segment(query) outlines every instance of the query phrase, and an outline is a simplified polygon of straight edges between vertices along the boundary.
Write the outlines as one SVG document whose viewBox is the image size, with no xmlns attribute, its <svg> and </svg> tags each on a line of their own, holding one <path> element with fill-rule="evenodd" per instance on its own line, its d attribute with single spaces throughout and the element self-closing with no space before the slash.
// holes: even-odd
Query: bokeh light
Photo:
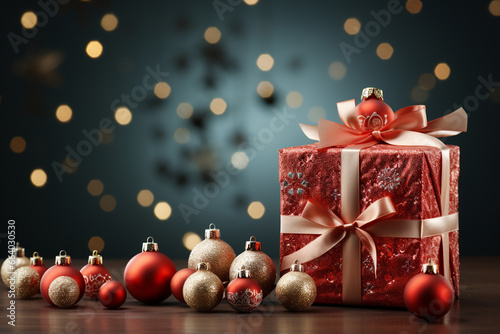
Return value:
<svg viewBox="0 0 500 334">
<path fill-rule="evenodd" d="M 405 5 L 407 11 L 412 14 L 416 14 L 420 12 L 423 6 L 421 1 L 419 0 L 407 0 L 406 5 L 406 7 Z"/>
<path fill-rule="evenodd" d="M 207 28 L 204 34 L 204 37 L 207 42 L 211 44 L 215 44 L 218 43 L 221 38 L 221 34 L 220 30 L 216 27 L 211 27 Z"/>
<path fill-rule="evenodd" d="M 359 20 L 355 18 L 350 18 L 346 20 L 344 24 L 344 29 L 346 33 L 350 35 L 354 35 L 358 33 L 359 32 L 361 28 L 361 24 Z"/>
<path fill-rule="evenodd" d="M 296 91 L 292 91 L 287 95 L 286 100 L 287 105 L 292 108 L 299 108 L 302 104 L 303 103 L 303 99 L 302 95 L 298 92 Z"/>
<path fill-rule="evenodd" d="M 388 43 L 383 43 L 379 44 L 376 50 L 377 56 L 382 59 L 385 60 L 387 60 L 391 58 L 393 54 L 394 50 L 392 46 Z"/>
<path fill-rule="evenodd" d="M 258 219 L 262 218 L 265 212 L 265 208 L 263 204 L 262 203 L 258 201 L 253 201 L 255 202 L 251 202 L 248 207 L 247 210 L 249 216 L 254 219 Z"/>
<path fill-rule="evenodd" d="M 308 113 L 308 117 L 313 123 L 317 123 L 318 122 L 320 118 L 325 118 L 326 116 L 326 111 L 320 106 L 316 106 L 312 108 L 311 108 Z"/>
<path fill-rule="evenodd" d="M 190 133 L 189 129 L 185 128 L 178 128 L 174 133 L 174 137 L 175 141 L 181 144 L 185 144 L 189 142 L 190 140 Z"/>
<path fill-rule="evenodd" d="M 104 189 L 103 183 L 98 179 L 93 179 L 88 183 L 87 187 L 87 191 L 93 196 L 97 196 L 101 195 Z"/>
<path fill-rule="evenodd" d="M 274 86 L 268 81 L 261 81 L 257 87 L 257 93 L 263 98 L 268 98 L 272 96 L 274 92 Z"/>
<path fill-rule="evenodd" d="M 341 62 L 334 62 L 330 64 L 328 71 L 330 77 L 336 80 L 340 80 L 343 79 L 346 74 L 347 69 L 345 65 Z"/>
<path fill-rule="evenodd" d="M 102 252 L 102 249 L 103 251 L 105 245 L 104 241 L 101 237 L 97 236 L 94 236 L 90 238 L 88 242 L 88 247 L 91 252 L 94 250 L 97 250 L 97 252 Z"/>
<path fill-rule="evenodd" d="M 156 217 L 160 220 L 167 220 L 171 215 L 172 211 L 171 207 L 168 203 L 163 201 L 164 202 L 158 202 L 155 207 L 154 209 L 154 213 Z"/>
<path fill-rule="evenodd" d="M 23 137 L 19 136 L 16 136 L 12 138 L 10 142 L 10 147 L 13 152 L 17 153 L 21 153 L 25 151 L 26 147 L 26 142 Z"/>
<path fill-rule="evenodd" d="M 115 112 L 115 119 L 119 125 L 127 125 L 131 122 L 132 118 L 132 114 L 128 108 L 126 107 L 119 107 Z"/>
<path fill-rule="evenodd" d="M 261 54 L 258 58 L 256 63 L 257 63 L 258 68 L 263 71 L 267 71 L 271 70 L 274 64 L 274 60 L 273 57 L 269 54 Z"/>
<path fill-rule="evenodd" d="M 154 196 L 152 192 L 150 190 L 146 189 L 139 191 L 138 195 L 137 196 L 137 200 L 140 205 L 144 207 L 148 207 L 152 204 L 154 200 Z"/>
<path fill-rule="evenodd" d="M 47 180 L 47 175 L 43 169 L 36 169 L 32 171 L 30 178 L 33 185 L 37 187 L 42 187 L 46 184 Z"/>
<path fill-rule="evenodd" d="M 118 20 L 116 16 L 114 14 L 110 13 L 104 15 L 101 20 L 101 26 L 104 30 L 109 32 L 114 30 L 117 28 L 118 24 Z"/>
<path fill-rule="evenodd" d="M 421 75 L 418 82 L 419 82 L 419 86 L 424 90 L 430 90 L 434 87 L 436 83 L 436 79 L 435 76 L 429 73 L 425 73 Z"/>
<path fill-rule="evenodd" d="M 231 158 L 231 164 L 237 169 L 241 169 L 239 170 L 246 168 L 249 162 L 249 158 L 246 153 L 242 151 L 238 151 L 233 154 Z"/>
<path fill-rule="evenodd" d="M 183 119 L 187 119 L 191 117 L 194 111 L 194 110 L 191 104 L 189 103 L 180 103 L 178 106 L 176 111 L 178 116 Z"/>
<path fill-rule="evenodd" d="M 435 67 L 434 72 L 435 76 L 440 80 L 445 80 L 450 76 L 451 70 L 447 63 L 442 62 L 444 63 L 440 63 Z"/>
<path fill-rule="evenodd" d="M 244 1 L 247 5 L 252 6 L 258 3 L 260 1 L 258 0 L 244 0 Z"/>
<path fill-rule="evenodd" d="M 214 114 L 219 115 L 223 114 L 226 110 L 227 106 L 227 103 L 221 98 L 215 98 L 211 101 L 210 105 L 210 109 Z"/>
<path fill-rule="evenodd" d="M 101 43 L 98 41 L 94 40 L 89 42 L 86 47 L 86 52 L 90 58 L 96 58 L 100 57 L 103 51 L 103 47 Z"/>
<path fill-rule="evenodd" d="M 102 210 L 106 212 L 110 212 L 114 210 L 115 208 L 117 203 L 115 198 L 111 195 L 104 195 L 100 200 L 100 206 Z"/>
<path fill-rule="evenodd" d="M 155 85 L 154 89 L 154 93 L 158 99 L 165 99 L 169 96 L 171 91 L 171 87 L 165 82 L 159 82 Z"/>
<path fill-rule="evenodd" d="M 197 234 L 193 232 L 188 232 L 186 233 L 185 233 L 182 239 L 182 242 L 185 248 L 191 251 L 196 245 L 202 241 L 201 237 Z"/>
<path fill-rule="evenodd" d="M 72 116 L 72 109 L 67 105 L 61 105 L 57 108 L 56 113 L 56 117 L 60 122 L 65 123 L 69 122 L 71 120 Z"/>
<path fill-rule="evenodd" d="M 425 102 L 427 99 L 430 91 L 422 89 L 420 86 L 417 86 L 412 90 L 411 95 L 412 99 L 416 102 L 421 103 Z"/>
<path fill-rule="evenodd" d="M 488 8 L 490 13 L 494 16 L 500 16 L 500 1 L 498 0 L 495 0 L 491 1 Z"/>
<path fill-rule="evenodd" d="M 37 16 L 34 12 L 30 11 L 27 11 L 22 15 L 20 20 L 23 27 L 27 29 L 31 29 L 36 26 L 37 22 L 38 21 Z"/>
</svg>

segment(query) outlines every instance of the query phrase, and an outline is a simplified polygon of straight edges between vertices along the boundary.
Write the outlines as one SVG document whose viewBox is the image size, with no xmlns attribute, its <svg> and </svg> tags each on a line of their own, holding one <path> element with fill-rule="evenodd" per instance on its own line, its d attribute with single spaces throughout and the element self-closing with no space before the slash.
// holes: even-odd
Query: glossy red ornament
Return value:
<svg viewBox="0 0 500 334">
<path fill-rule="evenodd" d="M 356 108 L 357 118 L 362 131 L 370 132 L 379 130 L 386 125 L 394 120 L 394 113 L 390 106 L 383 101 L 382 90 L 372 87 L 364 88 L 362 95 L 362 101 Z"/>
<path fill-rule="evenodd" d="M 196 270 L 189 268 L 184 268 L 184 269 L 177 271 L 172 278 L 171 282 L 170 283 L 171 291 L 175 298 L 181 302 L 186 303 L 183 296 L 183 287 L 185 282 L 190 275 L 196 272 Z"/>
<path fill-rule="evenodd" d="M 73 278 L 77 283 L 80 289 L 80 293 L 77 302 L 83 297 L 85 289 L 85 283 L 82 275 L 79 270 L 71 265 L 71 257 L 65 253 L 67 251 L 61 250 L 58 257 L 56 255 L 55 265 L 46 270 L 41 280 L 40 285 L 40 291 L 44 299 L 51 305 L 55 305 L 52 301 L 49 296 L 49 288 L 52 281 L 61 276 L 67 276 Z"/>
<path fill-rule="evenodd" d="M 94 250 L 91 256 L 89 256 L 88 264 L 83 267 L 80 271 L 82 273 L 85 283 L 85 296 L 91 299 L 97 299 L 100 287 L 105 283 L 111 279 L 111 275 L 107 268 L 103 266 L 102 256 L 98 254 L 97 250 Z"/>
<path fill-rule="evenodd" d="M 127 296 L 127 292 L 124 286 L 120 282 L 116 281 L 111 281 L 111 280 L 104 283 L 100 288 L 98 293 L 99 299 L 104 306 L 111 309 L 115 309 L 120 307 L 125 303 Z"/>
<path fill-rule="evenodd" d="M 437 265 L 430 263 L 423 266 L 423 273 L 418 274 L 411 278 L 405 287 L 404 294 L 405 305 L 412 314 L 419 318 L 429 321 L 433 321 L 444 316 L 450 309 L 454 300 L 454 290 L 448 280 L 437 272 Z"/>
<path fill-rule="evenodd" d="M 40 279 L 42 278 L 44 273 L 46 272 L 48 268 L 44 265 L 43 261 L 43 257 L 40 257 L 38 253 L 38 252 L 35 251 L 30 259 L 30 267 L 37 271 L 38 275 L 39 274 Z"/>
<path fill-rule="evenodd" d="M 176 271 L 175 264 L 166 256 L 158 251 L 158 245 L 152 237 L 148 237 L 147 242 L 143 244 L 142 252 L 133 257 L 128 263 L 124 272 L 124 283 L 129 293 L 136 299 L 142 302 L 152 304 L 161 302 L 171 295 L 170 284 L 172 278 Z"/>
<path fill-rule="evenodd" d="M 263 293 L 262 289 L 256 280 L 252 279 L 251 276 L 250 271 L 243 268 L 238 271 L 238 276 L 228 284 L 226 291 L 226 298 L 231 307 L 237 311 L 242 312 L 251 312 L 260 305 L 263 297 Z"/>
</svg>

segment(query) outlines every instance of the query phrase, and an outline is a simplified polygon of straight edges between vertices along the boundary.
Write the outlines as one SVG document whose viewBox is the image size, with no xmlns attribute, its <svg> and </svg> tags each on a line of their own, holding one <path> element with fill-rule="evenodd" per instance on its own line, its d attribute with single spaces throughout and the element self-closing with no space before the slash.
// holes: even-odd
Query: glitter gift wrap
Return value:
<svg viewBox="0 0 500 334">
<path fill-rule="evenodd" d="M 370 147 L 362 148 L 359 154 L 359 181 L 360 213 L 375 201 L 387 196 L 392 200 L 396 213 L 391 219 L 409 219 L 416 220 L 440 217 L 441 169 L 441 150 L 435 147 L 419 146 L 398 146 L 378 144 Z M 440 272 L 443 273 L 441 235 L 420 238 L 372 237 L 376 245 L 377 263 L 377 277 L 375 277 L 373 262 L 365 248 L 361 251 L 361 305 L 404 307 L 403 290 L 409 279 L 420 272 L 423 265 L 430 259 L 440 266 Z M 341 213 L 341 152 L 344 147 L 334 147 L 318 149 L 315 144 L 280 149 L 279 181 L 281 186 L 281 215 L 300 216 L 309 199 L 319 202 L 340 217 Z M 313 260 L 303 263 L 305 270 L 314 280 L 317 286 L 317 294 L 316 303 L 327 304 L 343 304 L 343 240 L 324 254 Z M 449 214 L 458 213 L 459 148 L 455 146 L 448 146 L 450 153 L 450 183 Z M 318 237 L 318 234 L 302 234 L 282 233 L 280 240 L 280 264 L 285 256 L 291 254 L 302 248 Z M 458 231 L 449 232 L 451 280 L 458 298 L 459 284 L 459 264 Z M 281 270 L 282 275 L 289 270 Z"/>
</svg>

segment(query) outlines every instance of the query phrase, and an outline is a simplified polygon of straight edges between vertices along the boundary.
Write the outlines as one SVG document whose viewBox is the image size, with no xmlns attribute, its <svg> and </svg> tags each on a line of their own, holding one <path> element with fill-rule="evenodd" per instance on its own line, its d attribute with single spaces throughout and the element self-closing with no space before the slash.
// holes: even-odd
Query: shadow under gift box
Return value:
<svg viewBox="0 0 500 334">
<path fill-rule="evenodd" d="M 385 196 L 391 197 L 396 213 L 389 219 L 412 220 L 423 220 L 441 216 L 440 207 L 441 181 L 441 150 L 433 147 L 419 146 L 397 146 L 378 144 L 361 150 L 359 154 L 359 188 L 360 212 L 364 211 L 371 203 Z M 280 267 L 283 262 L 283 257 L 291 254 L 307 245 L 319 236 L 318 234 L 290 233 L 283 233 L 284 216 L 300 216 L 308 200 L 313 200 L 332 210 L 337 216 L 341 217 L 341 147 L 319 149 L 313 144 L 303 146 L 284 148 L 279 151 L 279 179 L 281 187 L 281 204 L 282 226 L 280 241 Z M 374 231 L 371 235 L 376 245 L 377 263 L 377 274 L 375 278 L 373 261 L 365 247 L 362 248 L 360 261 L 361 271 L 361 305 L 373 306 L 404 307 L 403 294 L 404 288 L 409 279 L 420 272 L 423 265 L 431 259 L 440 267 L 439 273 L 444 274 L 442 234 L 420 237 L 381 237 L 376 235 L 375 222 L 367 231 L 372 227 Z M 315 280 L 318 291 L 315 303 L 328 304 L 343 304 L 343 247 L 344 239 L 324 254 L 303 264 L 307 273 Z M 450 176 L 449 215 L 458 213 L 459 147 L 448 145 L 450 153 Z M 450 278 L 457 298 L 459 290 L 459 263 L 458 230 L 448 232 Z M 288 270 L 281 267 L 281 275 L 285 274 Z"/>
</svg>

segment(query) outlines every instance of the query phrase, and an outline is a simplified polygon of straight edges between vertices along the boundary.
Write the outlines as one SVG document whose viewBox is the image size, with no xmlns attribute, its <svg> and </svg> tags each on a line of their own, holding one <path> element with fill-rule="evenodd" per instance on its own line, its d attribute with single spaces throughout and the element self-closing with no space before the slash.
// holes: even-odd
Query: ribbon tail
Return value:
<svg viewBox="0 0 500 334">
<path fill-rule="evenodd" d="M 418 130 L 418 131 L 434 137 L 447 137 L 456 135 L 467 131 L 467 114 L 463 108 L 459 108 L 453 112 L 442 117 L 428 122 L 427 126 L 425 128 Z"/>
<path fill-rule="evenodd" d="M 373 239 L 368 232 L 365 231 L 359 228 L 355 228 L 355 232 L 358 237 L 363 245 L 364 245 L 372 259 L 374 266 L 374 270 L 375 278 L 377 278 L 377 260 L 376 245 Z"/>
<path fill-rule="evenodd" d="M 309 139 L 319 141 L 319 139 L 318 126 L 303 124 L 299 124 L 303 132 Z"/>
</svg>

